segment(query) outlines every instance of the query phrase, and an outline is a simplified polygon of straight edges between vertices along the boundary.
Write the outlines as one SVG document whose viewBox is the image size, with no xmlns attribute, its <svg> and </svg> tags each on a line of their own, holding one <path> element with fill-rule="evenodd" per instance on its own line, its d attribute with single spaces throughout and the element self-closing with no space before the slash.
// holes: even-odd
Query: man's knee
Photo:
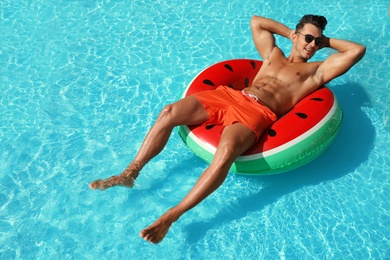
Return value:
<svg viewBox="0 0 390 260">
<path fill-rule="evenodd" d="M 175 117 L 176 117 L 175 113 L 176 109 L 175 108 L 175 104 L 170 104 L 168 105 L 167 105 L 162 109 L 158 118 L 158 120 L 164 122 L 168 124 L 173 124 L 174 122 Z"/>
<path fill-rule="evenodd" d="M 195 97 L 190 96 L 168 105 L 163 108 L 158 119 L 159 120 L 171 124 L 171 126 L 184 125 L 191 125 L 200 124 L 206 121 L 209 117 L 208 113 L 201 104 Z"/>
<path fill-rule="evenodd" d="M 235 146 L 234 143 L 228 142 L 224 142 L 224 143 L 219 145 L 217 150 L 220 156 L 220 158 L 221 162 L 225 164 L 225 163 L 230 164 L 234 162 L 240 154 L 238 151 L 238 147 Z"/>
<path fill-rule="evenodd" d="M 252 147 L 256 140 L 256 135 L 248 128 L 238 124 L 234 124 L 228 130 L 226 127 L 224 131 L 218 147 L 221 151 L 221 155 L 223 155 L 226 159 L 226 161 L 233 160 L 233 161 L 249 148 Z"/>
</svg>

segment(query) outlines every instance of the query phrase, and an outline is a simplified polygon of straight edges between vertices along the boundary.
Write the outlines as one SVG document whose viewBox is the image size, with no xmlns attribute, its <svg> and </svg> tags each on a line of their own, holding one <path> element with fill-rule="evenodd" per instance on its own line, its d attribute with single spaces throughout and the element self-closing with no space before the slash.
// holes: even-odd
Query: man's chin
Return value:
<svg viewBox="0 0 390 260">
<path fill-rule="evenodd" d="M 315 51 L 313 50 L 309 51 L 309 50 L 304 49 L 304 56 L 308 59 L 310 59 L 313 55 L 314 57 Z"/>
<path fill-rule="evenodd" d="M 313 57 L 314 55 L 314 53 L 306 53 L 308 54 L 304 55 L 304 59 L 307 61 Z"/>
<path fill-rule="evenodd" d="M 311 57 L 312 56 L 305 55 L 303 57 L 302 55 L 302 60 L 306 61 L 305 62 L 309 60 Z"/>
</svg>

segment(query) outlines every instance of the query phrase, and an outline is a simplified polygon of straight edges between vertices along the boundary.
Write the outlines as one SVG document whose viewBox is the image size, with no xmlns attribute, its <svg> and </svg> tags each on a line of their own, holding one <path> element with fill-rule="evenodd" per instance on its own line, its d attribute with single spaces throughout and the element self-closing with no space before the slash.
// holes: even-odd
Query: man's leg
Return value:
<svg viewBox="0 0 390 260">
<path fill-rule="evenodd" d="M 146 136 L 141 147 L 133 161 L 124 171 L 122 174 L 102 180 L 96 180 L 89 185 L 93 189 L 98 189 L 103 190 L 117 185 L 124 186 L 131 188 L 135 179 L 137 178 L 139 172 L 145 164 L 162 151 L 165 146 L 174 127 L 180 125 L 193 125 L 200 124 L 208 120 L 209 116 L 207 112 L 196 98 L 192 96 L 189 96 L 165 107 L 160 114 L 155 123 Z"/>
<path fill-rule="evenodd" d="M 185 197 L 178 205 L 170 209 L 151 225 L 145 229 L 141 231 L 140 236 L 151 243 L 159 243 L 165 236 L 173 222 L 179 219 L 181 215 L 198 204 L 220 186 L 226 178 L 230 167 L 236 158 L 252 146 L 255 142 L 256 137 L 252 131 L 244 125 L 238 123 L 233 125 L 226 127 L 223 132 L 219 145 L 210 166 L 205 170 L 189 193 Z"/>
</svg>

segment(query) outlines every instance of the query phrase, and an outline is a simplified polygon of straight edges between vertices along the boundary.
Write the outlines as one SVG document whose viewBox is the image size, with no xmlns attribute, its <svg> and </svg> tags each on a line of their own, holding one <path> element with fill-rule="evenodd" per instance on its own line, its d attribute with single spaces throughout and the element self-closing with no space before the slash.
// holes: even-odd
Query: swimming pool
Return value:
<svg viewBox="0 0 390 260">
<path fill-rule="evenodd" d="M 0 259 L 303 259 L 390 259 L 390 203 L 389 199 L 390 145 L 389 137 L 390 127 L 389 87 L 390 47 L 388 1 L 376 0 L 366 4 L 358 0 L 340 1 L 228 1 L 131 1 L 43 1 L 8 1 L 0 2 L 1 39 L 0 56 L 0 74 L 2 87 L 0 121 L 1 156 L 0 163 Z M 253 14 L 264 15 L 293 26 L 304 13 L 324 14 L 330 21 L 324 34 L 360 42 L 368 47 L 366 57 L 347 73 L 329 84 L 343 108 L 345 117 L 340 134 L 330 149 L 317 160 L 297 170 L 285 174 L 265 177 L 249 177 L 230 174 L 220 189 L 174 224 L 164 241 L 158 245 L 151 245 L 139 238 L 138 233 L 184 196 L 207 165 L 188 150 L 175 131 L 165 150 L 144 169 L 133 190 L 117 188 L 103 192 L 91 191 L 87 184 L 93 180 L 121 172 L 135 154 L 145 134 L 164 105 L 176 100 L 189 82 L 203 68 L 218 61 L 234 58 L 259 58 L 252 42 L 248 21 Z M 287 53 L 290 46 L 288 40 L 278 39 L 280 45 Z M 319 60 L 329 54 L 327 50 L 314 57 Z"/>
</svg>

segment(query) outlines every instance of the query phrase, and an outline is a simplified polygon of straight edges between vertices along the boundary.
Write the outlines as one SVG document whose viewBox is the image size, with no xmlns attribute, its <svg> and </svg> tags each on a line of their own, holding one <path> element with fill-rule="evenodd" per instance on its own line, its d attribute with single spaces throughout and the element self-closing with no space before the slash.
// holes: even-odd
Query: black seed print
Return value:
<svg viewBox="0 0 390 260">
<path fill-rule="evenodd" d="M 250 63 L 253 69 L 256 69 L 256 63 L 254 61 L 250 61 Z"/>
<path fill-rule="evenodd" d="M 229 84 L 228 87 L 234 89 L 233 85 Z"/>
<path fill-rule="evenodd" d="M 268 132 L 269 136 L 273 137 L 277 135 L 275 134 L 277 134 L 275 130 L 271 129 L 269 129 Z"/>
<path fill-rule="evenodd" d="M 323 100 L 323 98 L 311 98 L 310 100 L 322 102 Z"/>
<path fill-rule="evenodd" d="M 228 64 L 225 64 L 224 67 L 232 72 L 233 72 L 233 68 Z"/>
<path fill-rule="evenodd" d="M 300 112 L 294 114 L 298 115 L 297 116 L 303 119 L 306 119 L 308 116 L 306 114 L 302 113 L 298 113 Z"/>
<path fill-rule="evenodd" d="M 247 78 L 245 78 L 245 86 L 248 87 L 249 87 L 249 79 Z"/>
<path fill-rule="evenodd" d="M 203 82 L 203 83 L 208 85 L 215 86 L 215 85 L 211 80 L 207 79 L 206 78 Z"/>
<path fill-rule="evenodd" d="M 208 125 L 205 127 L 207 131 L 208 130 L 212 129 L 212 128 L 216 125 L 212 124 L 214 125 Z"/>
</svg>

